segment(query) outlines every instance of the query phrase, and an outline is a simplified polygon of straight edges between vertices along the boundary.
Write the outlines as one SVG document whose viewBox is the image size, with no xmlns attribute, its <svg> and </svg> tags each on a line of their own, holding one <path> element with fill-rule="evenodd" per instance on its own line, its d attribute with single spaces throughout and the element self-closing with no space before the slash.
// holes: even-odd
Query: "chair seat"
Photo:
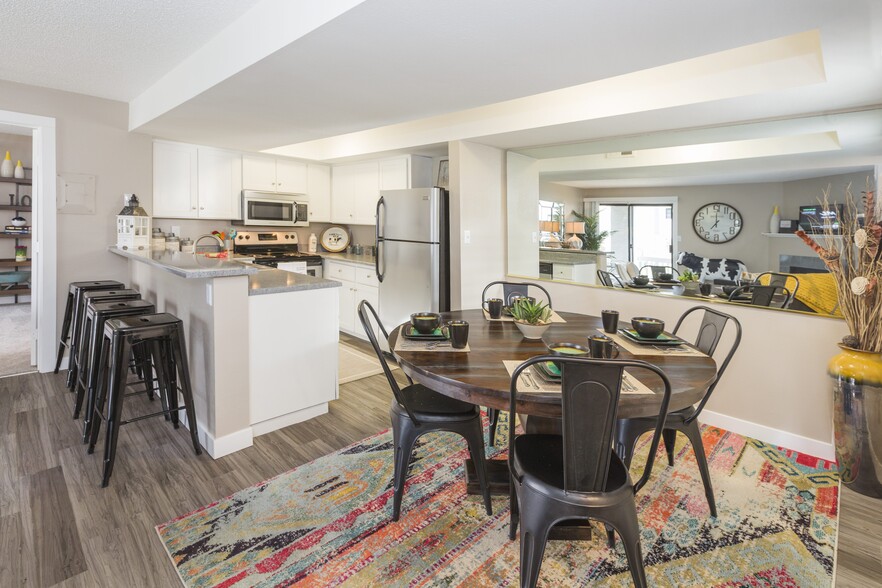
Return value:
<svg viewBox="0 0 882 588">
<path fill-rule="evenodd" d="M 480 409 L 475 405 L 445 396 L 420 384 L 412 384 L 401 389 L 402 399 L 406 405 L 410 407 L 414 414 L 419 419 L 432 420 L 433 417 L 442 417 L 448 420 L 452 417 L 460 417 L 464 420 L 474 418 Z M 393 409 L 398 408 L 400 412 L 407 416 L 407 412 L 396 403 L 393 403 Z"/>
<path fill-rule="evenodd" d="M 608 478 L 603 493 L 565 493 L 564 488 L 564 475 L 565 469 L 563 461 L 564 452 L 562 435 L 549 434 L 529 434 L 518 436 L 514 441 L 514 467 L 517 474 L 523 477 L 523 483 L 543 493 L 564 502 L 583 503 L 614 503 L 620 499 L 619 494 L 633 495 L 632 485 L 628 472 L 620 458 L 610 449 L 611 455 Z M 531 483 L 532 479 L 537 483 Z"/>
</svg>

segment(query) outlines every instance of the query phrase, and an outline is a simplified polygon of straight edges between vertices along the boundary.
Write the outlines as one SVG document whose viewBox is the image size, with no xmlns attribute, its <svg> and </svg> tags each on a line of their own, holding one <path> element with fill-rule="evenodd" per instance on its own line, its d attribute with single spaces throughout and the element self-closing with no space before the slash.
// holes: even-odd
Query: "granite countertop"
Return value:
<svg viewBox="0 0 882 588">
<path fill-rule="evenodd" d="M 367 255 L 358 255 L 347 253 L 330 253 L 326 252 L 321 254 L 323 259 L 348 262 L 374 267 L 375 263 L 375 257 Z"/>
<path fill-rule="evenodd" d="M 247 275 L 254 274 L 260 271 L 257 267 L 242 262 L 219 258 L 212 258 L 202 254 L 187 253 L 167 251 L 130 251 L 118 249 L 115 245 L 108 249 L 112 253 L 153 266 L 184 278 L 208 278 Z"/>
<path fill-rule="evenodd" d="M 249 275 L 249 296 L 262 295 L 297 291 L 340 287 L 341 283 L 333 280 L 314 277 L 304 274 L 269 268 L 261 268 L 256 273 Z"/>
</svg>

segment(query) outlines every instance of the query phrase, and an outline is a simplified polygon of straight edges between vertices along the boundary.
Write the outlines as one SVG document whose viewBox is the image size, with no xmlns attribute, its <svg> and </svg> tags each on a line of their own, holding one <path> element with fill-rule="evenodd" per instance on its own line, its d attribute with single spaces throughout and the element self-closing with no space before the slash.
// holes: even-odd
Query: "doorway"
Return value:
<svg viewBox="0 0 882 588">
<path fill-rule="evenodd" d="M 618 261 L 632 262 L 639 268 L 648 265 L 672 267 L 675 256 L 674 238 L 676 211 L 674 202 L 653 202 L 603 201 L 595 203 L 598 215 L 600 232 L 606 231 L 610 233 L 603 242 L 601 250 L 612 252 L 611 257 Z"/>
<path fill-rule="evenodd" d="M 54 370 L 55 350 L 57 343 L 56 323 L 57 313 L 56 192 L 56 134 L 54 118 L 0 110 L 0 127 L 5 132 L 13 131 L 17 134 L 30 134 L 32 139 L 31 155 L 32 159 L 30 224 L 32 228 L 30 235 L 30 312 L 28 333 L 30 337 L 29 363 L 36 366 L 37 371 L 46 372 Z"/>
</svg>

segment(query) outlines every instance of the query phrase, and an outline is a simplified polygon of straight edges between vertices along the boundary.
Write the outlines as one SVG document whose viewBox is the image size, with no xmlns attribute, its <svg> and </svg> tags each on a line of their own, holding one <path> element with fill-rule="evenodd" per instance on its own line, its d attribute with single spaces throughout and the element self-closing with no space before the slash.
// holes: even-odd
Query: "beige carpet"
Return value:
<svg viewBox="0 0 882 588">
<path fill-rule="evenodd" d="M 343 384 L 374 375 L 382 373 L 382 368 L 379 362 L 375 357 L 368 355 L 353 347 L 343 343 L 339 343 L 339 368 L 338 372 L 339 384 Z"/>
<path fill-rule="evenodd" d="M 30 320 L 31 304 L 9 304 L 0 306 L 0 377 L 12 375 L 34 371 L 35 367 L 30 364 Z"/>
</svg>

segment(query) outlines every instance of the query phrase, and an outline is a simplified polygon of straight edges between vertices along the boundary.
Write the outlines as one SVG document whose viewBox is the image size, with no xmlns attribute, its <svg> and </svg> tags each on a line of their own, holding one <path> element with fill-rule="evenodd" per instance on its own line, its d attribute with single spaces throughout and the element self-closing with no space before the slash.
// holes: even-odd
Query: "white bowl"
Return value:
<svg viewBox="0 0 882 588">
<path fill-rule="evenodd" d="M 533 325 L 522 323 L 515 321 L 515 324 L 525 338 L 530 339 L 541 339 L 545 331 L 550 327 L 550 323 L 542 325 Z"/>
<path fill-rule="evenodd" d="M 27 221 L 24 219 L 13 218 L 10 222 L 10 224 L 16 227 L 22 227 L 26 225 Z"/>
</svg>

